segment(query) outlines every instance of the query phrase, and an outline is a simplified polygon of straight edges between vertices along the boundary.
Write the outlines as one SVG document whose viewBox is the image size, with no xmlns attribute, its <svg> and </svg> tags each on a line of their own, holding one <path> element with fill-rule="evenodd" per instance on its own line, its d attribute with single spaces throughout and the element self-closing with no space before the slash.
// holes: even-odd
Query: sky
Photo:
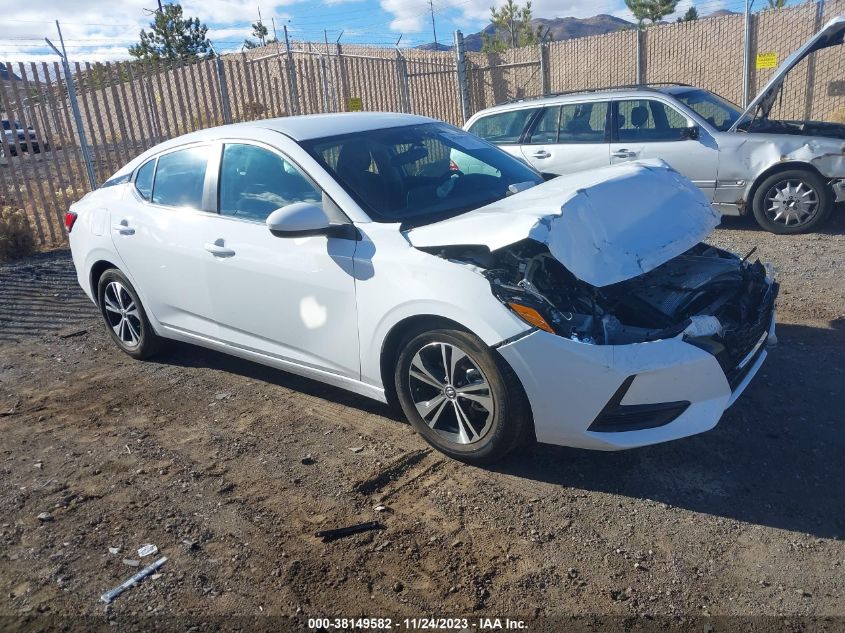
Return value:
<svg viewBox="0 0 845 633">
<path fill-rule="evenodd" d="M 272 17 L 280 34 L 285 24 L 293 40 L 323 41 L 325 30 L 331 43 L 340 37 L 341 43 L 365 43 L 383 46 L 413 46 L 433 41 L 430 4 L 433 8 L 437 40 L 451 45 L 455 29 L 471 34 L 488 24 L 491 4 L 501 5 L 503 0 L 427 0 L 184 0 L 182 5 L 186 16 L 199 17 L 209 28 L 209 37 L 219 52 L 238 51 L 251 31 L 251 23 L 257 20 L 259 10 L 269 29 Z M 70 61 L 98 61 L 127 59 L 127 46 L 137 42 L 139 30 L 148 26 L 158 0 L 0 0 L 4 22 L 0 37 L 0 61 L 58 61 L 58 57 L 44 43 L 45 36 L 59 45 L 55 21 L 59 19 Z M 622 0 L 533 0 L 534 17 L 587 17 L 602 13 L 632 19 Z M 682 14 L 693 2 L 702 16 L 719 9 L 743 10 L 744 0 L 680 0 L 676 14 Z M 756 5 L 762 6 L 766 0 L 755 0 Z"/>
</svg>

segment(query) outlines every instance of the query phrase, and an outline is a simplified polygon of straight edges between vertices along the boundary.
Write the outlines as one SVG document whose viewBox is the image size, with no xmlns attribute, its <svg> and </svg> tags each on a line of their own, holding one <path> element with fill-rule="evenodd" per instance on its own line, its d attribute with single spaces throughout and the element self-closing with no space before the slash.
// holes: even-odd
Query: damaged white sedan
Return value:
<svg viewBox="0 0 845 633">
<path fill-rule="evenodd" d="M 774 337 L 774 306 L 778 287 L 763 266 L 702 243 L 720 218 L 696 187 L 662 162 L 624 164 L 544 182 L 539 173 L 495 147 L 447 124 L 411 115 L 355 113 L 268 120 L 202 131 L 163 143 L 134 160 L 68 211 L 67 223 L 79 284 L 99 307 L 112 340 L 131 357 L 147 358 L 168 338 L 191 342 L 309 377 L 385 402 L 398 402 L 417 431 L 436 448 L 456 458 L 477 463 L 496 459 L 527 440 L 606 450 L 629 448 L 685 437 L 712 428 L 757 372 Z M 470 167 L 456 170 L 455 156 Z"/>
</svg>

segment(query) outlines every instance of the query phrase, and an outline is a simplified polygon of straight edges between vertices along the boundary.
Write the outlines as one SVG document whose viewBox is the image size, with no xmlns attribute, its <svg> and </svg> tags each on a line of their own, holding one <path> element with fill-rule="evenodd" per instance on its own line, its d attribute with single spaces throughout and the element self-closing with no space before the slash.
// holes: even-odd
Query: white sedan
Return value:
<svg viewBox="0 0 845 633">
<path fill-rule="evenodd" d="M 190 342 L 316 379 L 381 401 L 398 403 L 417 431 L 441 452 L 469 462 L 490 461 L 528 440 L 606 450 L 636 447 L 688 436 L 712 428 L 757 372 L 773 338 L 776 285 L 763 266 L 701 243 L 720 219 L 694 185 L 661 162 L 631 163 L 544 181 L 533 169 L 490 144 L 445 123 L 409 114 L 349 113 L 266 120 L 201 131 L 162 143 L 138 157 L 68 210 L 66 221 L 79 284 L 99 308 L 113 341 L 133 358 L 149 358 L 167 338 Z M 465 171 L 457 170 L 454 156 L 471 158 Z"/>
</svg>

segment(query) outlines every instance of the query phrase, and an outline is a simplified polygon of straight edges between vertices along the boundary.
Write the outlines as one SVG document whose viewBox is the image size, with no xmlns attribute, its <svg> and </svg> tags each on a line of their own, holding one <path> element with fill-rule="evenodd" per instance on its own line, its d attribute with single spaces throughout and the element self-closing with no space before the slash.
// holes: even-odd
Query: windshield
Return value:
<svg viewBox="0 0 845 633">
<path fill-rule="evenodd" d="M 530 167 L 483 140 L 444 123 L 428 123 L 417 125 L 388 128 L 306 141 L 301 144 L 338 182 L 374 221 L 419 225 L 454 216 L 508 196 L 510 185 L 519 190 L 542 182 L 541 176 Z"/>
<path fill-rule="evenodd" d="M 735 105 L 717 95 L 703 89 L 692 89 L 687 91 L 673 92 L 673 96 L 693 110 L 719 131 L 726 131 L 739 119 L 741 112 Z"/>
</svg>

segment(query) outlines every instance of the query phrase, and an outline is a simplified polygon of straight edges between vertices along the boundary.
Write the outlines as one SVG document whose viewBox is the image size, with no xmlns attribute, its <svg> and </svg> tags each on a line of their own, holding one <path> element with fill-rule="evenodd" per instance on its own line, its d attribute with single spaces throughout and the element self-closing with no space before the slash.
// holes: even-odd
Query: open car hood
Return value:
<svg viewBox="0 0 845 633">
<path fill-rule="evenodd" d="M 528 238 L 547 245 L 551 254 L 579 279 L 594 286 L 601 287 L 638 276 L 683 253 L 701 241 L 719 224 L 721 216 L 691 182 L 660 160 L 627 163 L 557 178 L 475 210 L 450 219 L 405 231 L 405 236 L 414 247 L 425 249 L 462 245 L 483 245 L 493 251 Z"/>
<path fill-rule="evenodd" d="M 768 117 L 777 96 L 788 73 L 807 56 L 816 51 L 833 46 L 842 45 L 845 37 L 845 15 L 830 20 L 823 28 L 800 47 L 787 57 L 761 91 L 749 104 L 747 108 L 729 130 L 734 132 L 744 123 L 757 117 L 764 118 Z"/>
</svg>

